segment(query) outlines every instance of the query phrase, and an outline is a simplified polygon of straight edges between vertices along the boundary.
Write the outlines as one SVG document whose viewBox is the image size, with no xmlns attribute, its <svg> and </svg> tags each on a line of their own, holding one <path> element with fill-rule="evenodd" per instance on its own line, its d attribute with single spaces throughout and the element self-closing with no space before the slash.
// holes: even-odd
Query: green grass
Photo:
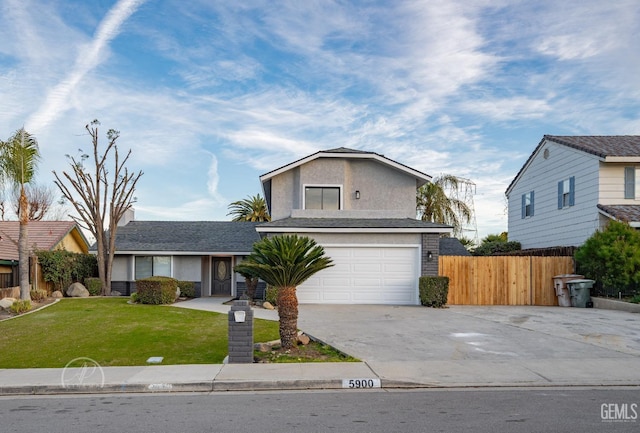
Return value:
<svg viewBox="0 0 640 433">
<path fill-rule="evenodd" d="M 127 304 L 127 299 L 93 298 L 87 299 L 65 299 L 40 311 L 0 322 L 0 368 L 62 368 L 70 361 L 79 357 L 87 357 L 96 361 L 102 366 L 124 366 L 147 365 L 146 360 L 153 356 L 164 356 L 163 365 L 221 363 L 228 352 L 228 315 L 166 306 Z M 278 339 L 278 322 L 254 319 L 254 342 Z"/>
</svg>

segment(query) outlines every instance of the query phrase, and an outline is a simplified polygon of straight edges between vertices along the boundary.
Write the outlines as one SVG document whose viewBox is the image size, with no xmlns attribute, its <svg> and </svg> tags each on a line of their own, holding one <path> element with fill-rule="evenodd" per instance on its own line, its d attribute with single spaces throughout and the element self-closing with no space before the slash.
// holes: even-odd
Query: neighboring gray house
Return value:
<svg viewBox="0 0 640 433">
<path fill-rule="evenodd" d="M 523 249 L 562 246 L 579 246 L 597 230 L 603 228 L 610 219 L 625 221 L 636 227 L 640 226 L 640 191 L 638 171 L 640 167 L 640 136 L 557 136 L 545 135 L 506 190 L 508 202 L 508 240 L 521 242 Z"/>
<path fill-rule="evenodd" d="M 441 242 L 441 235 L 451 233 L 453 227 L 416 220 L 416 189 L 430 180 L 430 176 L 375 153 L 341 148 L 319 152 L 260 176 L 272 223 L 220 222 L 182 222 L 124 221 L 117 233 L 112 289 L 128 293 L 132 292 L 135 279 L 155 275 L 165 275 L 196 282 L 199 296 L 224 295 L 236 296 L 244 289 L 244 279 L 230 270 L 251 252 L 252 244 L 262 236 L 293 233 L 311 237 L 323 246 L 336 265 L 320 272 L 298 288 L 298 298 L 301 303 L 419 304 L 418 283 L 420 275 L 438 275 L 438 258 L 441 249 L 456 255 L 467 253 L 456 240 Z"/>
</svg>

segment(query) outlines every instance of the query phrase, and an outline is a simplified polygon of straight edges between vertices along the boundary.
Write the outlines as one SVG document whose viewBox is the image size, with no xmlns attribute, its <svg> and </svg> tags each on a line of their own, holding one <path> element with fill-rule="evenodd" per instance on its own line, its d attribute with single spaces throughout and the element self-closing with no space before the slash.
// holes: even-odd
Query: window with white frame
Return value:
<svg viewBox="0 0 640 433">
<path fill-rule="evenodd" d="M 340 190 L 342 189 L 338 186 L 305 186 L 304 191 L 304 203 L 305 209 L 337 210 L 339 210 L 341 201 L 340 196 Z"/>
<path fill-rule="evenodd" d="M 530 192 L 522 195 L 522 218 L 532 217 L 534 214 L 534 197 L 535 199 L 534 191 L 530 191 Z"/>
<path fill-rule="evenodd" d="M 624 172 L 624 199 L 636 199 L 636 167 L 625 167 Z"/>
<path fill-rule="evenodd" d="M 135 256 L 135 279 L 141 279 L 153 276 L 164 276 L 171 277 L 171 256 Z"/>
<path fill-rule="evenodd" d="M 558 209 L 562 209 L 567 207 L 574 206 L 575 202 L 575 178 L 573 176 L 569 178 L 562 181 L 558 182 Z"/>
</svg>

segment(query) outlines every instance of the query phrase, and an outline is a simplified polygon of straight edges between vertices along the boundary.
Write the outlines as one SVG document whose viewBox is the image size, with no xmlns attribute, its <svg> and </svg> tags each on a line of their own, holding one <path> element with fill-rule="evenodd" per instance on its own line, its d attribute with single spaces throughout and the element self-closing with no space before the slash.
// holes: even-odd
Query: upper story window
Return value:
<svg viewBox="0 0 640 433">
<path fill-rule="evenodd" d="M 153 276 L 171 276 L 171 256 L 135 256 L 135 279 L 141 279 Z"/>
<path fill-rule="evenodd" d="M 534 191 L 530 192 L 522 195 L 522 218 L 532 217 L 534 214 Z"/>
<path fill-rule="evenodd" d="M 304 191 L 304 205 L 305 209 L 337 210 L 339 210 L 341 201 L 340 198 L 340 194 L 341 188 L 338 186 L 305 186 Z"/>
<path fill-rule="evenodd" d="M 624 172 L 624 199 L 635 199 L 636 197 L 635 189 L 636 177 L 636 171 L 635 167 L 625 167 Z"/>
<path fill-rule="evenodd" d="M 558 209 L 562 209 L 566 207 L 574 206 L 575 202 L 575 178 L 573 176 L 569 178 L 562 181 L 558 182 Z"/>
</svg>

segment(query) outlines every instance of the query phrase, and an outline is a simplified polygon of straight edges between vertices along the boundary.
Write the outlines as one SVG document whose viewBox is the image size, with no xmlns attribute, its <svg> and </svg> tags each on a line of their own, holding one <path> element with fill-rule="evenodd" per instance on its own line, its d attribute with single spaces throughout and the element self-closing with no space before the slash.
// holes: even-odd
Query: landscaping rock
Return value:
<svg viewBox="0 0 640 433">
<path fill-rule="evenodd" d="M 111 296 L 122 296 L 122 294 L 118 291 L 111 291 L 110 297 Z"/>
<path fill-rule="evenodd" d="M 63 298 L 63 296 L 64 296 L 62 292 L 58 290 L 57 290 L 53 292 L 52 291 L 51 297 L 56 298 Z"/>
<path fill-rule="evenodd" d="M 310 342 L 310 338 L 306 335 L 301 333 L 301 334 L 298 335 L 298 342 L 304 345 L 308 345 Z"/>
<path fill-rule="evenodd" d="M 264 353 L 271 351 L 271 347 L 273 347 L 267 343 L 255 343 L 254 346 L 254 350 L 257 350 Z"/>
<path fill-rule="evenodd" d="M 269 310 L 274 310 L 275 308 L 271 303 L 267 301 L 268 302 L 264 302 L 262 306 L 266 309 Z"/>
<path fill-rule="evenodd" d="M 80 298 L 88 297 L 91 295 L 84 285 L 78 282 L 75 282 L 70 285 L 66 292 L 67 296 L 72 297 L 82 297 Z"/>
<path fill-rule="evenodd" d="M 16 299 L 7 297 L 9 298 L 6 298 L 0 299 L 0 309 L 3 309 L 8 310 L 15 301 Z"/>
</svg>

